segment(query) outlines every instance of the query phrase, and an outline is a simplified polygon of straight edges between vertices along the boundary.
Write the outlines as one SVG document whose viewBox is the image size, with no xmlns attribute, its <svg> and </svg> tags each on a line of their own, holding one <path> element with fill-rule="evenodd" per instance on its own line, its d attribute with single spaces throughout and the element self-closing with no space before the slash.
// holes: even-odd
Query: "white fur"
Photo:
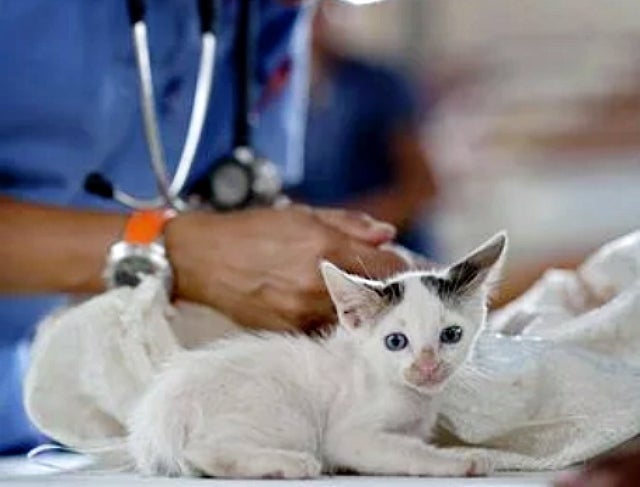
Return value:
<svg viewBox="0 0 640 487">
<path fill-rule="evenodd" d="M 345 469 L 367 474 L 456 476 L 487 473 L 491 466 L 487 458 L 458 456 L 427 444 L 439 409 L 438 393 L 446 382 L 423 386 L 408 382 L 405 373 L 424 349 L 430 349 L 452 374 L 469 355 L 474 340 L 486 317 L 486 289 L 483 281 L 454 304 L 442 301 L 420 281 L 427 272 L 412 272 L 394 278 L 404 283 L 404 297 L 399 304 L 385 306 L 370 288 L 384 284 L 353 277 L 326 263 L 322 271 L 341 318 L 342 328 L 323 339 L 273 333 L 247 334 L 220 341 L 206 349 L 181 353 L 157 376 L 130 416 L 128 448 L 140 472 L 150 474 L 253 478 L 265 477 L 306 478 Z M 441 329 L 453 324 L 463 327 L 463 339 L 455 345 L 442 345 L 439 340 Z M 403 332 L 409 339 L 409 346 L 400 352 L 386 349 L 383 338 L 392 332 Z M 361 315 L 355 327 L 340 312 L 353 304 Z"/>
</svg>

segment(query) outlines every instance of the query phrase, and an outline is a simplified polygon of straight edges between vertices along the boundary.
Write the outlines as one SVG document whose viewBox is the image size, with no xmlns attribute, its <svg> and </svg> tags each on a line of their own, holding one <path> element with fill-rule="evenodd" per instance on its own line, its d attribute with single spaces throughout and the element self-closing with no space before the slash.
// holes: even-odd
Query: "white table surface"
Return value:
<svg viewBox="0 0 640 487">
<path fill-rule="evenodd" d="M 302 481 L 258 480 L 225 480 L 185 478 L 181 479 L 151 478 L 127 474 L 85 473 L 70 471 L 83 463 L 81 458 L 69 455 L 57 455 L 46 459 L 48 463 L 54 463 L 58 468 L 47 467 L 21 457 L 11 457 L 0 459 L 0 484 L 4 487 L 32 487 L 66 485 L 86 485 L 126 487 L 159 484 L 166 487 L 177 486 L 201 486 L 205 483 L 212 487 L 232 486 L 291 487 L 299 485 L 307 485 L 315 487 L 374 487 L 391 486 L 452 487 L 535 487 L 550 486 L 554 473 L 507 473 L 485 478 L 451 478 L 447 479 L 429 478 L 341 476 Z"/>
</svg>

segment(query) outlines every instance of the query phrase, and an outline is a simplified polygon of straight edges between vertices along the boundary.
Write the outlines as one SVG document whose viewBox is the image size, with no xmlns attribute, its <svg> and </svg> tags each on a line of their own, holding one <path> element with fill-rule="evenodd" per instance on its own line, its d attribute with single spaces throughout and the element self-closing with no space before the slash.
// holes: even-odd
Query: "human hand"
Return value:
<svg viewBox="0 0 640 487">
<path fill-rule="evenodd" d="M 376 276 L 389 274 L 404 268 L 404 262 L 395 252 L 378 249 L 380 245 L 390 241 L 395 235 L 394 228 L 359 214 L 337 210 L 314 210 L 307 207 L 293 206 L 281 209 L 258 209 L 223 215 L 210 213 L 196 212 L 181 215 L 167 225 L 166 246 L 175 271 L 175 293 L 180 298 L 209 305 L 226 314 L 240 324 L 248 327 L 281 330 L 309 329 L 332 322 L 335 318 L 333 308 L 318 269 L 319 260 L 326 259 L 351 272 Z"/>
</svg>

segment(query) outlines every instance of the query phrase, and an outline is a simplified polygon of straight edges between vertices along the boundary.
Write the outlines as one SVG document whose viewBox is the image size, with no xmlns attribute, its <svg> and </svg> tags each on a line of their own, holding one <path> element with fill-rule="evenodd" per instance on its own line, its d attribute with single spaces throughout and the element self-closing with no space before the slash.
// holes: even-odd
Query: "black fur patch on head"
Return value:
<svg viewBox="0 0 640 487">
<path fill-rule="evenodd" d="M 450 269 L 446 277 L 442 277 L 433 275 L 422 276 L 421 281 L 425 286 L 437 294 L 441 300 L 445 300 L 463 296 L 473 285 L 480 273 L 481 269 L 477 266 L 467 261 L 464 261 Z"/>
<path fill-rule="evenodd" d="M 456 294 L 463 294 L 470 289 L 476 284 L 478 279 L 483 277 L 482 268 L 468 260 L 460 263 L 452 267 L 449 271 L 448 280 L 452 282 L 453 292 Z"/>
<path fill-rule="evenodd" d="M 387 284 L 383 287 L 378 287 L 372 288 L 383 300 L 386 305 L 395 305 L 399 304 L 402 300 L 404 296 L 405 287 L 403 282 L 399 281 L 395 281 Z"/>
<path fill-rule="evenodd" d="M 441 299 L 443 299 L 443 296 L 449 295 L 451 290 L 451 286 L 450 282 L 446 279 L 432 275 L 421 276 L 420 279 L 423 285 L 433 292 Z"/>
<path fill-rule="evenodd" d="M 475 250 L 461 261 L 453 265 L 441 274 L 426 274 L 421 277 L 422 283 L 442 300 L 457 300 L 471 295 L 482 290 L 487 281 L 493 268 L 497 265 L 504 252 L 507 241 L 505 233 L 500 233 Z"/>
</svg>

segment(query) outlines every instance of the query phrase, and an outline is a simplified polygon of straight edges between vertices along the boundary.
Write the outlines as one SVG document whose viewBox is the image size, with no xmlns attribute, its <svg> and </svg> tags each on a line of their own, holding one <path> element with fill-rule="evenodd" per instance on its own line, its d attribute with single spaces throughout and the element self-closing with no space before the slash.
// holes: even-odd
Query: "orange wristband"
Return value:
<svg viewBox="0 0 640 487">
<path fill-rule="evenodd" d="M 129 218 L 125 227 L 123 240 L 130 244 L 141 245 L 149 245 L 161 237 L 165 224 L 177 214 L 174 210 L 166 209 L 160 209 L 156 210 L 143 210 L 135 211 Z"/>
</svg>

